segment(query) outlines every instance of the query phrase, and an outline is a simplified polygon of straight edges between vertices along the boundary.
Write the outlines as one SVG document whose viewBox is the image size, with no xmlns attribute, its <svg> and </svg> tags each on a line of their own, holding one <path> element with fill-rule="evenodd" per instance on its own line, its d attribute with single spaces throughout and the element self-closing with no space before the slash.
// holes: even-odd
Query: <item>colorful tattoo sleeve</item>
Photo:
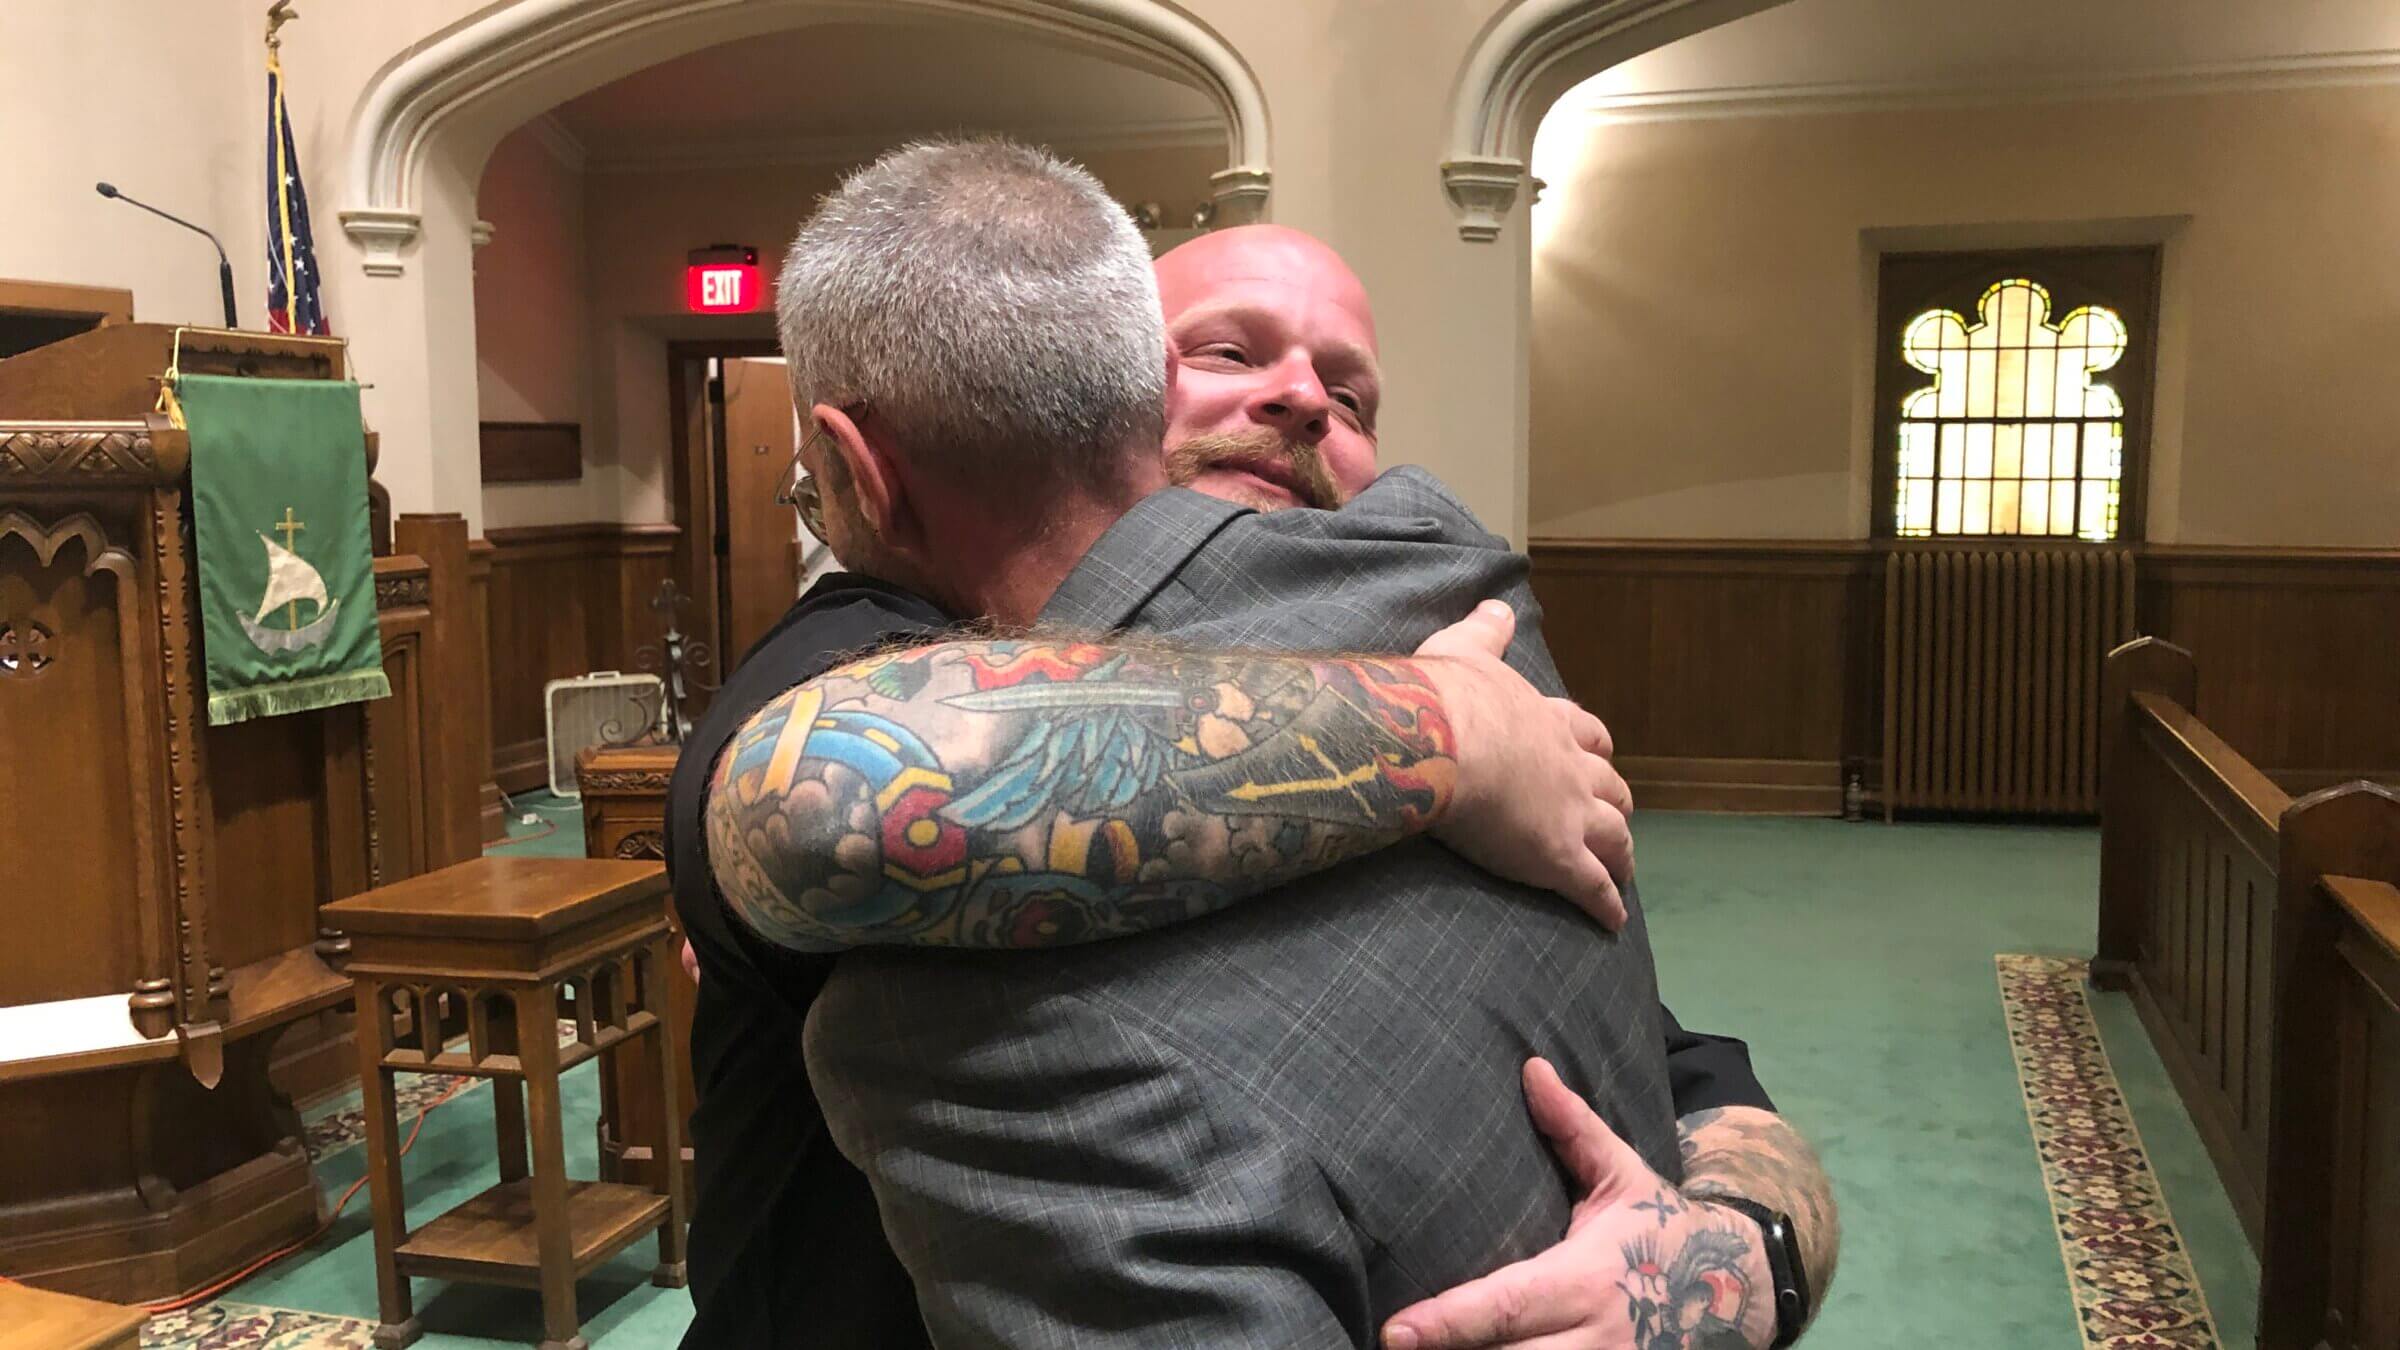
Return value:
<svg viewBox="0 0 2400 1350">
<path fill-rule="evenodd" d="M 1456 773 L 1452 730 L 1437 693 L 1409 659 L 1208 655 L 1061 641 L 955 641 L 870 657 L 787 692 L 754 716 L 725 751 L 713 774 L 706 813 L 712 870 L 726 899 L 762 938 L 796 950 L 834 950 L 873 943 L 1035 948 L 1096 940 L 1188 919 L 1431 827 L 1448 806 Z"/>
</svg>

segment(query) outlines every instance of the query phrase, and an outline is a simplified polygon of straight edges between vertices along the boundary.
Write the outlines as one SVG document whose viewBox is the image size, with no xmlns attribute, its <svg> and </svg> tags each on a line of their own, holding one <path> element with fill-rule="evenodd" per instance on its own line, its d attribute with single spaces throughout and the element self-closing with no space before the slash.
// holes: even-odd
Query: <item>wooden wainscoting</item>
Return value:
<svg viewBox="0 0 2400 1350">
<path fill-rule="evenodd" d="M 679 528 L 671 524 L 600 523 L 494 528 L 487 531 L 491 552 L 488 606 L 493 776 L 500 790 L 513 793 L 539 788 L 547 780 L 543 691 L 548 681 L 603 670 L 634 670 L 636 651 L 659 633 L 659 620 L 649 605 L 661 582 L 671 574 Z"/>
<path fill-rule="evenodd" d="M 2204 674 L 2195 713 L 2287 792 L 2297 795 L 2356 778 L 2400 784 L 2400 550 L 2312 550 L 2150 545 L 2143 549 L 2137 571 L 2142 629 L 2193 653 Z"/>
<path fill-rule="evenodd" d="M 1848 776 L 1861 775 L 1869 808 L 1880 804 L 1884 598 L 1881 547 L 1866 541 L 1534 539 L 1533 585 L 1546 610 L 1545 631 L 1570 690 L 1609 723 L 1640 805 L 1662 809 L 1839 814 Z M 2356 777 L 2400 784 L 2400 661 L 2391 657 L 2400 627 L 2400 550 L 2321 550 L 2145 545 L 2134 548 L 2137 632 L 2164 637 L 2195 653 L 2207 675 L 2195 710 L 2235 748 L 2294 795 Z"/>
<path fill-rule="evenodd" d="M 1546 634 L 1568 688 L 1609 724 L 1639 804 L 1651 808 L 1839 815 L 1843 805 L 1843 761 L 1869 736 L 1862 676 L 1879 668 L 1870 645 L 1881 624 L 1871 552 L 1865 541 L 1533 541 L 1533 586 L 1544 607 Z"/>
</svg>

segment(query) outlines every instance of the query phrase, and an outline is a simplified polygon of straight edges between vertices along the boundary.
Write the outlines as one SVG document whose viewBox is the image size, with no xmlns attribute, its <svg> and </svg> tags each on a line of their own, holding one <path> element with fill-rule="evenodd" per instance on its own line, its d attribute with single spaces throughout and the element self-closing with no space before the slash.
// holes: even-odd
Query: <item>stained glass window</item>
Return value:
<svg viewBox="0 0 2400 1350">
<path fill-rule="evenodd" d="M 1909 369 L 1932 380 L 1904 393 L 1897 422 L 1895 523 L 1901 537 L 2016 535 L 2112 540 L 2118 536 L 2125 460 L 2126 408 L 2115 387 L 2097 378 L 2120 363 L 2128 348 L 2127 325 L 2115 310 L 2090 304 L 2053 319 L 2050 291 L 2035 281 L 2014 275 L 1985 288 L 1972 319 L 1951 308 L 1928 309 L 1905 325 L 1900 352 Z"/>
</svg>

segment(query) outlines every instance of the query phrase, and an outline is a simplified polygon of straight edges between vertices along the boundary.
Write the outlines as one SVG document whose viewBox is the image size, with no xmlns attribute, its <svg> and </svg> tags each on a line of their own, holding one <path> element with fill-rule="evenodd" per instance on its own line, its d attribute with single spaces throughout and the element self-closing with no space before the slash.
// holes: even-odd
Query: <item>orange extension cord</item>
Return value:
<svg viewBox="0 0 2400 1350">
<path fill-rule="evenodd" d="M 131 1305 L 151 1314 L 177 1312 L 208 1301 L 273 1264 L 312 1244 L 327 1232 L 369 1178 L 363 1175 L 347 1189 L 315 1231 L 303 1238 L 263 1255 L 239 1270 L 207 1286 L 174 1299 Z M 404 1157 L 414 1145 L 429 1114 L 475 1082 L 472 1077 L 454 1084 L 420 1111 L 398 1153 Z M 17 1284 L 21 1282 L 0 1273 L 0 1283 Z"/>
<path fill-rule="evenodd" d="M 239 1270 L 203 1288 L 174 1299 L 135 1305 L 152 1314 L 181 1311 L 213 1298 L 269 1266 L 313 1243 L 332 1227 L 351 1200 L 368 1181 L 368 1175 L 363 1175 L 351 1184 L 315 1231 L 305 1237 L 266 1254 Z M 414 1145 L 429 1113 L 449 1101 L 477 1080 L 467 1077 L 454 1084 L 420 1110 L 398 1155 L 404 1157 Z"/>
</svg>

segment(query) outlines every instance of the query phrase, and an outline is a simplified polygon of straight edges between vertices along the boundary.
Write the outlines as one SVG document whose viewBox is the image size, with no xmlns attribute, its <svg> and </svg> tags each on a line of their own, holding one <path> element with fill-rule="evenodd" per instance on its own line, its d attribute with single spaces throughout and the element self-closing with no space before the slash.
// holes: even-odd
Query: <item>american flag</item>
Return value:
<svg viewBox="0 0 2400 1350">
<path fill-rule="evenodd" d="M 284 99 L 284 85 L 278 55 L 270 45 L 267 74 L 268 109 L 267 142 L 269 178 L 267 202 L 268 324 L 270 332 L 328 336 L 330 329 L 323 306 L 304 189 L 293 134 Z"/>
</svg>

